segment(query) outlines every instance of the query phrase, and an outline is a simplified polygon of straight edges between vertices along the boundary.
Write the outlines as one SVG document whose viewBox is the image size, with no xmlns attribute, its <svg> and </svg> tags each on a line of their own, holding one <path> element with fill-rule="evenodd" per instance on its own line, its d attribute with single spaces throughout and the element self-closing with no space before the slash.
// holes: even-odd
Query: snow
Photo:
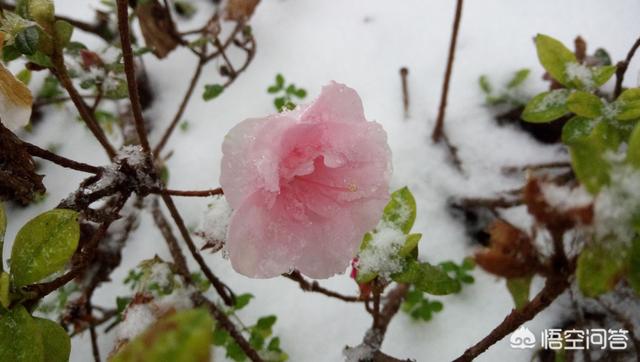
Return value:
<svg viewBox="0 0 640 362">
<path fill-rule="evenodd" d="M 586 66 L 582 64 L 576 63 L 567 63 L 565 69 L 566 75 L 570 81 L 577 81 L 581 84 L 587 89 L 593 89 L 594 85 L 593 76 L 591 70 Z"/>
<path fill-rule="evenodd" d="M 561 186 L 553 183 L 542 183 L 542 192 L 545 199 L 549 205 L 560 211 L 566 211 L 587 206 L 593 201 L 593 197 L 582 186 L 576 187 Z"/>
<path fill-rule="evenodd" d="M 638 210 L 640 210 L 640 187 L 640 171 L 628 166 L 618 166 L 613 168 L 611 175 L 611 185 L 603 188 L 596 199 L 594 210 L 596 230 L 596 234 L 597 238 L 602 239 L 612 237 L 616 240 L 625 243 L 630 243 L 635 233 L 631 226 L 631 222 L 633 218 L 638 216 Z"/>
<path fill-rule="evenodd" d="M 307 100 L 313 99 L 327 82 L 334 79 L 356 89 L 362 97 L 367 119 L 379 121 L 387 130 L 394 159 L 393 190 L 408 184 L 417 201 L 418 216 L 412 232 L 424 234 L 420 246 L 421 259 L 436 262 L 450 259 L 457 262 L 474 251 L 460 225 L 446 211 L 445 204 L 452 195 L 491 197 L 495 192 L 521 187 L 525 177 L 502 175 L 501 167 L 564 160 L 567 154 L 559 147 L 541 145 L 512 127 L 496 127 L 492 112 L 483 106 L 484 96 L 477 85 L 478 76 L 486 74 L 499 85 L 521 67 L 533 70 L 526 86 L 527 95 L 547 90 L 531 39 L 538 33 L 550 34 L 569 46 L 577 34 L 584 36 L 591 51 L 604 45 L 615 61 L 622 60 L 640 32 L 640 3 L 632 0 L 609 1 L 583 0 L 520 2 L 505 0 L 465 1 L 451 85 L 445 127 L 465 166 L 463 176 L 447 165 L 445 152 L 428 139 L 436 117 L 455 3 L 448 0 L 390 2 L 383 0 L 358 1 L 354 0 L 262 0 L 251 24 L 258 43 L 255 61 L 219 98 L 207 103 L 200 98 L 204 85 L 218 82 L 217 67 L 223 63 L 208 65 L 184 116 L 190 125 L 188 132 L 176 132 L 165 149 L 176 151 L 168 161 L 171 189 L 208 189 L 218 186 L 222 139 L 229 129 L 245 118 L 262 116 L 273 112 L 273 97 L 265 92 L 277 72 L 308 91 Z M 219 254 L 203 254 L 214 273 L 239 293 L 251 292 L 257 298 L 239 314 L 247 322 L 269 313 L 279 316 L 274 330 L 292 361 L 342 361 L 344 345 L 357 346 L 370 326 L 371 318 L 358 303 L 343 303 L 317 294 L 301 292 L 297 284 L 283 278 L 254 280 L 238 275 Z M 384 352 L 399 358 L 414 358 L 420 361 L 451 361 L 501 322 L 514 305 L 502 281 L 479 270 L 473 272 L 477 281 L 456 295 L 443 297 L 444 310 L 428 323 L 416 323 L 400 312 L 392 321 L 382 347 Z M 145 54 L 145 66 L 156 91 L 153 105 L 145 114 L 153 127 L 152 144 L 157 142 L 176 110 L 197 60 L 188 50 L 178 50 L 161 62 Z M 77 117 L 70 104 L 52 109 L 33 134 L 22 134 L 29 142 L 45 147 L 59 142 L 61 155 L 97 165 L 107 164 L 107 156 Z M 94 305 L 115 306 L 115 296 L 131 295 L 128 287 L 121 284 L 129 269 L 156 254 L 168 261 L 171 257 L 148 212 L 141 212 L 140 223 L 124 249 L 122 266 L 113 273 L 112 281 L 96 289 Z M 49 194 L 45 201 L 31 208 L 9 208 L 9 227 L 4 255 L 10 255 L 11 241 L 20 226 L 39 212 L 50 209 L 76 188 L 85 175 L 44 162 L 40 162 Z M 510 349 L 508 337 L 485 352 L 477 361 L 529 361 L 532 351 Z M 541 330 L 557 323 L 570 303 L 562 299 L 526 325 L 537 337 Z M 197 226 L 210 199 L 175 198 L 188 226 Z M 55 0 L 60 14 L 91 19 L 99 1 Z M 87 333 L 73 338 L 72 361 L 84 361 L 91 353 L 90 337 Z M 348 294 L 357 294 L 357 285 L 345 275 L 320 282 L 323 286 Z M 407 66 L 411 118 L 404 119 L 399 67 Z M 180 29 L 191 29 L 205 21 L 211 8 L 211 0 L 192 0 L 201 11 Z M 529 221 L 523 207 L 503 214 L 514 225 L 525 228 Z M 117 335 L 98 329 L 100 346 L 104 356 L 112 349 Z M 639 61 L 633 60 L 625 84 L 635 85 Z M 99 43 L 77 30 L 73 37 L 90 45 Z M 43 74 L 35 73 L 31 88 L 36 90 Z M 215 361 L 225 361 L 224 353 L 217 349 Z M 192 271 L 198 266 L 189 258 Z M 534 283 L 533 294 L 541 285 Z"/>
<path fill-rule="evenodd" d="M 200 234 L 207 242 L 224 243 L 226 239 L 227 230 L 232 211 L 224 196 L 220 195 L 214 195 L 204 215 L 201 227 L 200 228 Z"/>
<path fill-rule="evenodd" d="M 372 233 L 372 238 L 369 242 L 368 246 L 358 256 L 358 269 L 360 273 L 367 274 L 372 272 L 376 272 L 381 276 L 389 279 L 390 275 L 402 270 L 403 264 L 402 259 L 395 257 L 398 251 L 402 246 L 406 238 L 405 234 L 400 230 L 389 225 L 382 221 L 376 228 L 376 232 Z"/>
<path fill-rule="evenodd" d="M 556 107 L 565 104 L 567 99 L 569 95 L 569 92 L 562 90 L 558 90 L 549 93 L 543 97 L 541 101 L 536 105 L 535 110 L 537 112 L 542 112 L 552 107 Z"/>
</svg>

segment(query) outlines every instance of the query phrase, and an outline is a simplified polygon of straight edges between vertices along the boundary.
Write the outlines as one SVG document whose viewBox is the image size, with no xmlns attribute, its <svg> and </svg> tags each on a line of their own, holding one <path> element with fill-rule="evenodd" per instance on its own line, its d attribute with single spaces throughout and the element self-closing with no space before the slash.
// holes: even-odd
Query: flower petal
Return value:
<svg viewBox="0 0 640 362">
<path fill-rule="evenodd" d="M 343 84 L 332 82 L 328 85 L 323 87 L 322 91 L 319 97 L 301 114 L 300 119 L 304 122 L 366 122 L 362 102 L 356 91 Z"/>
<path fill-rule="evenodd" d="M 17 79 L 10 71 L 0 64 L 0 120 L 9 130 L 14 131 L 19 128 L 26 126 L 29 122 L 31 114 L 33 98 L 30 91 L 26 85 Z"/>
</svg>

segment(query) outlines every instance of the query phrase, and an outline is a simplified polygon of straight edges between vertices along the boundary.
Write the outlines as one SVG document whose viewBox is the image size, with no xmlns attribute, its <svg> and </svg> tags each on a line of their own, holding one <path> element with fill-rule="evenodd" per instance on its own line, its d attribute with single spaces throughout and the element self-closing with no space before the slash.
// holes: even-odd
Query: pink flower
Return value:
<svg viewBox="0 0 640 362">
<path fill-rule="evenodd" d="M 269 278 L 288 272 L 294 268 L 313 278 L 326 278 L 345 271 L 350 261 L 355 255 L 364 234 L 375 227 L 389 198 L 389 180 L 391 172 L 390 152 L 385 132 L 379 124 L 365 119 L 361 100 L 355 90 L 333 82 L 323 88 L 321 95 L 311 104 L 292 111 L 261 118 L 248 119 L 235 126 L 227 135 L 223 144 L 222 171 L 220 181 L 226 198 L 233 210 L 227 234 L 227 248 L 233 268 L 238 272 L 253 278 Z"/>
</svg>

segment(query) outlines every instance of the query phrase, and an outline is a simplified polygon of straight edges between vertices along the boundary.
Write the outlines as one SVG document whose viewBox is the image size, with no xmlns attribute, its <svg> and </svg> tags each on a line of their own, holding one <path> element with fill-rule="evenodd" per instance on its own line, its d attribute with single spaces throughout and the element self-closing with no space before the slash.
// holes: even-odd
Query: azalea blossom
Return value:
<svg viewBox="0 0 640 362">
<path fill-rule="evenodd" d="M 233 210 L 227 234 L 227 249 L 232 265 L 236 271 L 250 277 L 259 278 L 274 277 L 295 269 L 313 278 L 326 278 L 345 271 L 351 260 L 356 254 L 363 235 L 378 223 L 389 197 L 389 180 L 391 173 L 391 156 L 385 132 L 379 123 L 366 121 L 361 100 L 356 91 L 344 85 L 333 82 L 323 88 L 320 96 L 312 104 L 291 111 L 260 118 L 247 119 L 230 130 L 223 143 L 222 173 L 220 179 L 227 200 Z"/>
</svg>

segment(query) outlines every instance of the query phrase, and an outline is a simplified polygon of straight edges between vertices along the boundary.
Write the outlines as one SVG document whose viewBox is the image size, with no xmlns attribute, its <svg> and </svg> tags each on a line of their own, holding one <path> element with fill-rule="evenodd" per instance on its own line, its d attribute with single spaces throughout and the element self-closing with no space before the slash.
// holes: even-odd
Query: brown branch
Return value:
<svg viewBox="0 0 640 362">
<path fill-rule="evenodd" d="M 118 26 L 120 37 L 124 63 L 124 69 L 126 76 L 130 102 L 131 102 L 131 108 L 135 121 L 135 125 L 141 145 L 145 152 L 150 155 L 151 151 L 145 128 L 140 99 L 135 72 L 135 67 L 129 26 L 128 9 L 128 0 L 117 0 L 117 10 Z"/>
<path fill-rule="evenodd" d="M 97 335 L 95 326 L 92 322 L 89 327 L 91 340 L 92 351 L 95 362 L 99 362 L 101 361 L 99 348 L 97 339 Z M 87 301 L 86 306 L 87 313 L 90 317 L 92 314 L 93 309 L 91 303 L 91 298 L 90 295 Z"/>
<path fill-rule="evenodd" d="M 511 313 L 494 329 L 489 334 L 476 344 L 465 351 L 463 355 L 454 360 L 456 362 L 471 361 L 497 342 L 501 340 L 506 336 L 516 330 L 519 326 L 532 319 L 540 312 L 546 308 L 560 295 L 567 289 L 570 284 L 566 275 L 548 278 L 543 289 L 527 304 L 521 309 L 513 309 Z"/>
<path fill-rule="evenodd" d="M 163 214 L 156 199 L 152 205 L 152 214 L 156 224 L 166 241 L 178 272 L 187 284 L 192 284 L 192 279 L 184 255 L 170 226 Z M 210 312 L 221 326 L 227 331 L 249 358 L 253 361 L 263 361 L 257 353 L 237 329 L 224 312 L 220 310 L 217 306 L 206 298 L 200 293 L 196 292 L 191 297 L 195 305 L 206 305 Z"/>
<path fill-rule="evenodd" d="M 158 190 L 153 190 L 152 192 L 157 194 L 164 193 L 168 195 L 176 196 L 189 197 L 208 197 L 216 195 L 224 195 L 223 191 L 220 187 L 215 189 L 203 190 L 174 190 L 170 189 Z"/>
<path fill-rule="evenodd" d="M 29 154 L 33 156 L 41 158 L 49 161 L 63 167 L 73 169 L 79 171 L 90 173 L 97 174 L 101 172 L 101 168 L 80 162 L 75 161 L 58 155 L 54 153 L 27 142 L 23 141 L 23 145 Z"/>
<path fill-rule="evenodd" d="M 185 94 L 179 106 L 178 110 L 174 116 L 170 124 L 165 131 L 159 142 L 153 150 L 153 154 L 158 157 L 174 130 L 183 115 L 196 87 L 198 81 L 202 73 L 202 70 L 206 62 L 204 58 L 200 57 L 194 73 L 190 81 L 189 85 Z"/>
<path fill-rule="evenodd" d="M 117 153 L 106 137 L 102 129 L 82 97 L 78 92 L 73 83 L 68 73 L 63 56 L 59 51 L 55 51 L 52 57 L 54 66 L 52 71 L 69 94 L 81 117 L 95 137 L 105 150 L 111 160 Z"/>
<path fill-rule="evenodd" d="M 444 125 L 445 111 L 447 104 L 449 86 L 455 54 L 455 51 L 461 16 L 462 12 L 463 0 L 457 0 L 452 34 L 451 36 L 447 63 L 440 102 L 436 123 L 432 135 L 433 142 L 439 142 L 444 134 Z"/>
<path fill-rule="evenodd" d="M 386 362 L 407 361 L 409 360 L 400 360 L 382 353 L 380 349 L 386 333 L 388 326 L 393 318 L 397 313 L 409 289 L 409 284 L 399 284 L 386 295 L 386 303 L 375 319 L 371 327 L 365 334 L 362 344 L 356 347 L 345 347 L 345 354 L 349 355 L 351 351 L 357 351 L 363 348 L 371 353 L 369 357 L 360 360 L 371 360 L 374 362 Z"/>
<path fill-rule="evenodd" d="M 296 270 L 289 274 L 283 274 L 283 278 L 284 277 L 297 282 L 302 290 L 308 292 L 314 292 L 318 293 L 347 302 L 363 302 L 364 300 L 357 296 L 347 296 L 325 288 L 319 285 L 317 281 L 311 282 L 307 280 Z"/>
<path fill-rule="evenodd" d="M 407 67 L 402 67 L 399 72 L 400 72 L 401 79 L 402 95 L 403 105 L 404 117 L 406 120 L 409 116 L 409 102 L 408 79 L 408 74 L 409 72 Z"/>
<path fill-rule="evenodd" d="M 624 61 L 617 62 L 616 68 L 617 66 L 616 73 L 616 80 L 614 94 L 614 98 L 617 98 L 622 92 L 622 85 L 626 71 L 635 53 L 640 46 L 640 38 L 638 38 L 632 46 L 627 55 Z"/>
<path fill-rule="evenodd" d="M 187 228 L 170 195 L 162 193 L 161 196 L 182 236 L 191 254 L 198 264 L 206 277 L 223 300 L 228 306 L 233 306 L 235 299 L 235 297 L 229 287 L 224 284 L 219 278 L 215 276 L 204 260 L 202 256 L 198 251 L 192 238 Z"/>
</svg>

